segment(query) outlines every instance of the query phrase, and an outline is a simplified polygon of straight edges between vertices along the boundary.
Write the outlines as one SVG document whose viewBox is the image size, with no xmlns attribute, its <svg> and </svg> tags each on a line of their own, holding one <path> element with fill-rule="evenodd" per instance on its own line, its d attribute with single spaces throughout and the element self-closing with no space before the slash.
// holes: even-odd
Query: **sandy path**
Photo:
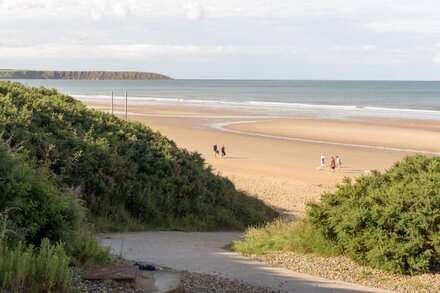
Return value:
<svg viewBox="0 0 440 293">
<path fill-rule="evenodd" d="M 272 267 L 265 264 L 223 249 L 224 246 L 232 241 L 240 238 L 242 234 L 238 232 L 194 232 L 190 233 L 180 232 L 143 232 L 139 233 L 116 233 L 100 235 L 102 245 L 110 247 L 112 252 L 117 255 L 121 254 L 125 259 L 148 262 L 178 270 L 187 270 L 191 272 L 209 274 L 242 281 L 254 286 L 267 287 L 284 292 L 387 292 L 383 290 L 337 281 L 331 281 L 316 277 L 293 272 L 285 269 Z"/>
</svg>

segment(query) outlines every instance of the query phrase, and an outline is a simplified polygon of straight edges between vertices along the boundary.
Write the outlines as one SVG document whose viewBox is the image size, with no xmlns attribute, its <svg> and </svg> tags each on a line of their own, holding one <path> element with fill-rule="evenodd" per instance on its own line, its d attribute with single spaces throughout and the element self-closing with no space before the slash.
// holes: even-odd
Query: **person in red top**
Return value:
<svg viewBox="0 0 440 293">
<path fill-rule="evenodd" d="M 335 159 L 332 155 L 331 163 L 330 166 L 334 174 L 336 165 Z"/>
</svg>

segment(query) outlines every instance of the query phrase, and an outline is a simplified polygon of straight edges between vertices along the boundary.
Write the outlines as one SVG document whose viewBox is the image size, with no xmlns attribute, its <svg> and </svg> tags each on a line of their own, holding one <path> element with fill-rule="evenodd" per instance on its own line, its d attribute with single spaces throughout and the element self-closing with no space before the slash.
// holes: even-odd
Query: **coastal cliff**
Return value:
<svg viewBox="0 0 440 293">
<path fill-rule="evenodd" d="M 0 69 L 0 79 L 66 79 L 79 80 L 171 80 L 172 78 L 158 73 L 142 72 L 114 71 L 44 71 L 20 70 Z"/>
</svg>

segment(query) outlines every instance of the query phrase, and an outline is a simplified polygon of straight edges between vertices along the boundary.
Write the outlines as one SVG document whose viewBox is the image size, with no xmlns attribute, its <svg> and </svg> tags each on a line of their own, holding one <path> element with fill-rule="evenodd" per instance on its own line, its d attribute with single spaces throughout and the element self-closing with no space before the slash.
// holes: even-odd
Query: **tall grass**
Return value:
<svg viewBox="0 0 440 293">
<path fill-rule="evenodd" d="M 72 265 L 79 266 L 84 266 L 94 263 L 105 264 L 109 262 L 109 249 L 101 247 L 97 238 L 93 232 L 91 227 L 87 227 L 79 230 L 76 236 L 76 240 L 70 247 L 67 251 L 71 257 L 71 261 Z"/>
<path fill-rule="evenodd" d="M 246 237 L 241 240 L 231 243 L 228 248 L 241 253 L 249 255 L 264 255 L 273 252 L 281 251 L 286 252 L 309 253 L 316 253 L 325 256 L 331 256 L 340 254 L 340 251 L 328 240 L 321 234 L 316 232 L 316 229 L 310 224 L 304 221 L 288 221 L 279 219 L 260 228 L 255 227 L 249 228 L 246 232 Z"/>
<path fill-rule="evenodd" d="M 70 260 L 64 250 L 64 245 L 59 243 L 52 245 L 49 240 L 45 238 L 38 249 L 32 245 L 26 246 L 21 242 L 13 248 L 8 247 L 7 242 L 7 226 L 8 220 L 7 215 L 0 213 L 0 290 L 5 290 L 15 292 L 52 292 L 50 291 L 64 292 L 69 289 L 72 278 L 72 271 L 69 266 Z"/>
</svg>

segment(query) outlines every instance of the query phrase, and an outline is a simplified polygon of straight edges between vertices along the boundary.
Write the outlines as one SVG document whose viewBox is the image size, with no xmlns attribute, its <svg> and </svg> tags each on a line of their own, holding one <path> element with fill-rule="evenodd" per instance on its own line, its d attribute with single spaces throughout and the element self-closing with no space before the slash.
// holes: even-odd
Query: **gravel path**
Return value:
<svg viewBox="0 0 440 293">
<path fill-rule="evenodd" d="M 301 254 L 289 252 L 279 252 L 260 257 L 255 258 L 270 264 L 274 266 L 287 268 L 287 269 L 306 274 L 314 275 L 325 278 L 360 284 L 373 287 L 382 288 L 398 292 L 407 293 L 417 292 L 418 293 L 435 293 L 440 292 L 440 274 L 426 274 L 415 276 L 405 276 L 393 274 L 363 266 L 357 264 L 346 257 L 342 256 L 334 257 L 321 257 L 310 254 Z"/>
<path fill-rule="evenodd" d="M 185 292 L 192 293 L 231 293 L 238 292 L 261 293 L 277 293 L 280 291 L 276 291 L 266 288 L 252 286 L 244 282 L 227 279 L 222 277 L 205 274 L 193 273 L 186 271 L 179 271 Z M 84 270 L 76 270 L 74 277 L 74 287 L 72 291 L 86 293 L 92 292 L 97 293 L 152 293 L 147 290 L 138 288 L 132 283 L 107 280 L 102 281 L 98 280 L 84 280 L 83 278 Z"/>
<path fill-rule="evenodd" d="M 263 291 L 251 291 L 255 289 L 241 289 L 239 284 L 255 288 L 268 287 L 269 291 L 290 292 L 383 292 L 381 290 L 339 281 L 331 281 L 321 278 L 298 273 L 286 269 L 272 267 L 261 262 L 227 251 L 221 248 L 232 241 L 239 239 L 243 234 L 235 232 L 194 232 L 190 233 L 180 232 L 143 232 L 137 233 L 104 234 L 100 235 L 102 245 L 110 247 L 112 252 L 127 259 L 148 262 L 172 268 L 178 270 L 192 272 L 189 274 L 196 274 L 193 280 L 194 287 L 192 292 L 265 292 Z M 213 276 L 221 284 L 223 279 L 224 287 L 229 289 L 221 290 L 221 285 L 216 289 L 211 287 L 205 288 L 206 283 L 213 284 L 217 282 L 202 282 L 201 286 L 196 284 L 202 275 L 207 276 Z"/>
</svg>

